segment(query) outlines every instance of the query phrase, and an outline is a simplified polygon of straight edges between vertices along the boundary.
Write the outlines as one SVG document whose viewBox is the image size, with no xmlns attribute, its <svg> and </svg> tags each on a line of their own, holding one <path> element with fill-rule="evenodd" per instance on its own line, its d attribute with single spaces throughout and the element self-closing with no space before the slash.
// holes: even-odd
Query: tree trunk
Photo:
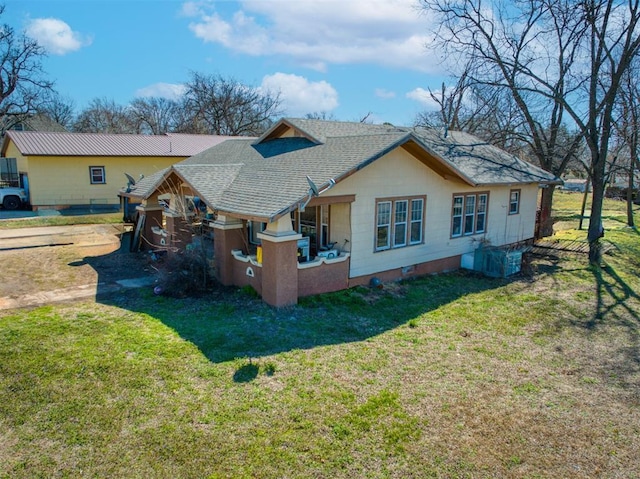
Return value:
<svg viewBox="0 0 640 479">
<path fill-rule="evenodd" d="M 604 236 L 604 229 L 602 223 L 602 210 L 604 198 L 605 184 L 604 173 L 596 170 L 593 175 L 592 180 L 592 185 L 593 189 L 589 228 L 587 237 L 589 244 L 589 263 L 595 266 L 599 266 L 602 258 L 601 247 L 601 243 L 600 239 Z"/>
<path fill-rule="evenodd" d="M 553 195 L 555 189 L 555 185 L 550 185 L 547 187 L 542 189 L 540 208 L 539 226 L 537 229 L 536 239 L 553 235 L 553 219 L 551 214 L 552 210 Z"/>
<path fill-rule="evenodd" d="M 581 207 L 581 211 L 580 215 L 578 231 L 583 229 L 583 221 L 585 217 L 586 203 L 587 203 L 588 195 L 590 191 L 591 178 L 592 177 L 588 176 L 585 185 L 585 190 L 583 196 Z"/>
<path fill-rule="evenodd" d="M 634 169 L 635 163 L 632 161 L 630 161 L 630 167 L 628 173 L 629 179 L 628 177 L 627 199 L 627 222 L 628 226 L 633 227 L 635 226 L 634 219 L 633 211 L 634 181 Z"/>
</svg>

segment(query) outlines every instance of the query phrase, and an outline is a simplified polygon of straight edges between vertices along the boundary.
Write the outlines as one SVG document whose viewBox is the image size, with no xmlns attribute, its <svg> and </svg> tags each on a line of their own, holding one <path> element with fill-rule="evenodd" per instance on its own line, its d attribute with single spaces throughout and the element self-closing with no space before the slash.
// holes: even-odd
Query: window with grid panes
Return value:
<svg viewBox="0 0 640 479">
<path fill-rule="evenodd" d="M 376 204 L 376 242 L 375 250 L 380 251 L 404 247 L 423 243 L 424 215 L 425 198 L 398 198 L 392 199 L 378 200 Z"/>
<path fill-rule="evenodd" d="M 476 193 L 474 194 L 457 194 L 453 196 L 452 207 L 451 237 L 457 237 L 483 233 L 486 231 L 488 204 L 488 193 Z"/>
</svg>

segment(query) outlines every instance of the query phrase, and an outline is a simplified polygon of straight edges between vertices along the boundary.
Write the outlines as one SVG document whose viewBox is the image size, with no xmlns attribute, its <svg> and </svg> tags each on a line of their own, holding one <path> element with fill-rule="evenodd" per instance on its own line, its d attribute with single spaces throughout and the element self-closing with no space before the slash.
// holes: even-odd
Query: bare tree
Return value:
<svg viewBox="0 0 640 479">
<path fill-rule="evenodd" d="M 46 55 L 45 50 L 34 41 L 23 34 L 16 34 L 13 28 L 6 24 L 1 24 L 0 30 L 0 133 L 20 122 L 35 112 L 38 99 L 44 94 L 53 90 L 53 83 L 45 78 L 45 74 L 42 65 L 42 60 Z M 5 6 L 0 4 L 0 17 L 4 12 Z"/>
<path fill-rule="evenodd" d="M 512 98 L 522 122 L 521 126 L 526 134 L 520 137 L 528 143 L 532 155 L 543 169 L 560 176 L 580 146 L 580 134 L 559 135 L 567 119 L 566 98 L 578 90 L 570 75 L 585 27 L 580 21 L 576 21 L 574 9 L 569 7 L 571 0 L 494 0 L 489 6 L 481 0 L 420 0 L 423 7 L 436 12 L 441 18 L 439 38 L 448 54 L 459 56 L 467 67 L 467 78 L 473 84 L 491 88 L 507 94 Z M 551 186 L 543 190 L 541 201 L 541 231 L 544 236 L 552 233 L 551 207 L 555 187 Z"/>
<path fill-rule="evenodd" d="M 609 144 L 614 132 L 614 113 L 617 100 L 620 95 L 624 77 L 630 69 L 640 50 L 640 0 L 582 0 L 576 13 L 579 13 L 587 27 L 581 46 L 588 56 L 587 73 L 578 83 L 587 99 L 586 111 L 582 108 L 583 103 L 578 101 L 574 107 L 570 98 L 564 98 L 568 111 L 583 133 L 590 152 L 590 173 L 593 191 L 588 238 L 590 245 L 589 259 L 592 264 L 597 265 L 601 259 L 601 249 L 600 238 L 605 234 L 602 222 L 602 209 L 605 192 Z"/>
<path fill-rule="evenodd" d="M 633 227 L 635 226 L 633 211 L 633 205 L 635 186 L 634 178 L 637 170 L 640 170 L 640 88 L 636 81 L 639 72 L 636 64 L 634 69 L 628 71 L 624 76 L 620 95 L 617 108 L 619 120 L 615 123 L 617 134 L 623 144 L 628 157 L 625 167 L 625 173 L 627 177 L 627 192 L 626 196 L 627 206 L 627 225 Z"/>
<path fill-rule="evenodd" d="M 117 104 L 112 100 L 96 98 L 90 102 L 89 106 L 84 110 L 80 112 L 73 126 L 74 131 L 88 133 L 123 133 L 136 134 L 140 133 L 140 129 L 132 117 L 130 111 L 127 107 Z"/>
<path fill-rule="evenodd" d="M 138 129 L 143 133 L 157 135 L 176 130 L 180 122 L 181 115 L 178 110 L 180 109 L 180 103 L 174 100 L 160 97 L 150 97 L 148 98 L 138 98 L 133 100 L 130 106 L 131 107 L 130 114 Z"/>
<path fill-rule="evenodd" d="M 45 115 L 52 120 L 70 131 L 75 120 L 75 104 L 73 100 L 68 98 L 64 98 L 53 91 L 51 94 L 44 96 L 42 100 L 37 107 L 37 113 Z"/>
<path fill-rule="evenodd" d="M 224 135 L 245 135 L 249 136 L 262 134 L 272 123 L 274 116 L 278 115 L 278 109 L 280 102 L 279 94 L 274 94 L 256 89 L 245 85 L 231 78 L 224 78 L 219 75 L 206 75 L 198 73 L 193 73 L 190 80 L 186 85 L 187 89 L 185 95 L 184 107 L 187 114 L 186 122 L 181 125 L 180 130 L 201 133 Z"/>
<path fill-rule="evenodd" d="M 523 127 L 523 118 L 510 95 L 506 95 L 504 90 L 470 83 L 466 70 L 458 79 L 454 87 L 448 87 L 443 83 L 441 89 L 436 92 L 429 90 L 431 98 L 439 106 L 438 110 L 420 113 L 416 118 L 415 125 L 447 130 L 458 130 L 473 134 L 514 154 L 523 156 L 526 136 Z"/>
<path fill-rule="evenodd" d="M 474 96 L 472 92 L 472 85 L 469 80 L 468 71 L 465 69 L 460 75 L 453 87 L 448 87 L 444 81 L 440 89 L 435 92 L 429 88 L 429 93 L 430 97 L 438 106 L 438 110 L 419 113 L 415 122 L 415 126 L 422 126 L 436 128 L 442 128 L 448 130 L 455 130 L 466 131 L 470 133 L 475 133 L 472 126 L 476 117 L 481 114 L 482 109 L 477 107 Z"/>
</svg>

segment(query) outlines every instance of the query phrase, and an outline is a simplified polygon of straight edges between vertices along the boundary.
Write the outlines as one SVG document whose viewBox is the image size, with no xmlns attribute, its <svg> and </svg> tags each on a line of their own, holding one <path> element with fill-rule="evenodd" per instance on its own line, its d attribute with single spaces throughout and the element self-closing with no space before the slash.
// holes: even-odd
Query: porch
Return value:
<svg viewBox="0 0 640 479">
<path fill-rule="evenodd" d="M 276 306 L 294 305 L 299 297 L 341 290 L 349 287 L 350 255 L 348 248 L 350 241 L 350 203 L 341 198 L 327 199 L 286 213 L 274 222 L 264 222 L 257 218 L 247 219 L 215 212 L 192 195 L 193 191 L 183 191 L 183 195 L 156 196 L 145 201 L 137 209 L 139 214 L 134 243 L 142 249 L 175 253 L 191 248 L 194 243 L 211 242 L 213 246 L 212 262 L 217 280 L 223 285 L 241 287 L 250 286 L 269 304 Z"/>
</svg>

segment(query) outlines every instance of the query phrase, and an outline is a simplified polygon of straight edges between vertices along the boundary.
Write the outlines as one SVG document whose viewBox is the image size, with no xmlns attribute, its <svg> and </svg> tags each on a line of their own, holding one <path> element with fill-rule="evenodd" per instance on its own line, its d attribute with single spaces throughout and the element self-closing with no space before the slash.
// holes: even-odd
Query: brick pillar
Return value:
<svg viewBox="0 0 640 479">
<path fill-rule="evenodd" d="M 162 227 L 163 215 L 163 208 L 157 204 L 148 204 L 144 205 L 136 206 L 136 211 L 141 215 L 145 215 L 145 220 L 144 227 L 141 233 L 142 240 L 141 241 L 141 250 L 147 250 L 152 248 L 152 245 L 156 243 L 155 236 L 152 232 L 152 227 L 155 226 Z"/>
<path fill-rule="evenodd" d="M 172 250 L 183 251 L 187 248 L 185 247 L 192 242 L 192 234 L 193 234 L 191 226 L 181 215 L 167 212 L 165 215 L 166 230 L 168 234 L 168 246 L 170 246 Z"/>
<path fill-rule="evenodd" d="M 234 284 L 233 273 L 233 259 L 231 251 L 236 250 L 243 250 L 245 243 L 243 222 L 240 220 L 219 215 L 213 224 L 214 234 L 214 260 L 216 277 L 221 284 L 228 286 Z"/>
<path fill-rule="evenodd" d="M 297 304 L 298 295 L 297 240 L 302 236 L 291 229 L 291 218 L 287 215 L 274 223 L 269 223 L 266 230 L 257 236 L 262 240 L 262 298 L 267 304 L 278 307 L 287 306 Z"/>
</svg>

